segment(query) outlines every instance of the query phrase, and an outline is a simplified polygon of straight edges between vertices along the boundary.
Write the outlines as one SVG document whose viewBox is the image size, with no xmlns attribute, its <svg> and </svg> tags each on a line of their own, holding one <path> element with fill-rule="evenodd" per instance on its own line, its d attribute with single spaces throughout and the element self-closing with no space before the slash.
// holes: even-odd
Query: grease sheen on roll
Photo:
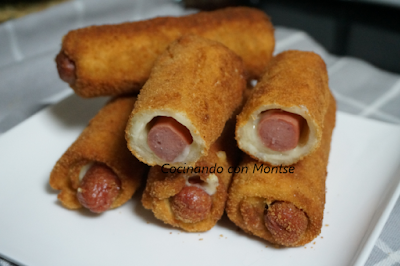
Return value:
<svg viewBox="0 0 400 266">
<path fill-rule="evenodd" d="M 127 148 L 124 136 L 124 132 L 129 115 L 136 99 L 135 97 L 121 97 L 111 101 L 104 107 L 99 112 L 90 122 L 77 139 L 67 150 L 56 163 L 50 175 L 50 184 L 52 188 L 62 191 L 58 194 L 58 198 L 65 207 L 71 209 L 77 209 L 83 207 L 79 198 L 79 190 L 85 189 L 84 187 L 90 186 L 96 190 L 96 175 L 100 175 L 100 179 L 106 180 L 101 184 L 113 182 L 117 182 L 119 186 L 109 208 L 115 208 L 121 205 L 130 199 L 139 186 L 146 169 L 146 166 L 137 160 L 130 152 Z M 101 212 L 105 210 L 100 206 L 96 206 L 92 211 L 97 212 Z M 84 178 L 91 172 L 90 179 Z M 97 204 L 101 203 L 102 199 L 98 199 Z M 87 202 L 90 206 L 94 202 Z M 86 186 L 81 182 L 85 180 Z M 99 197 L 107 197 L 108 195 L 103 195 Z"/>
<path fill-rule="evenodd" d="M 247 156 L 240 165 L 241 169 L 247 166 L 248 172 L 235 173 L 229 192 L 226 210 L 229 218 L 238 226 L 248 233 L 255 235 L 272 243 L 287 246 L 301 246 L 311 241 L 320 234 L 322 225 L 325 201 L 325 185 L 332 132 L 335 125 L 335 116 L 336 106 L 334 98 L 330 95 L 330 104 L 325 116 L 320 146 L 304 159 L 291 166 L 293 173 L 289 173 L 290 169 L 259 162 Z"/>
<path fill-rule="evenodd" d="M 220 42 L 236 53 L 243 59 L 247 78 L 259 78 L 265 69 L 266 65 L 272 56 L 275 44 L 273 27 L 268 17 L 264 12 L 257 9 L 245 7 L 234 7 L 208 12 L 203 12 L 181 17 L 160 17 L 142 21 L 130 22 L 114 25 L 92 26 L 71 31 L 63 38 L 61 50 L 56 59 L 59 76 L 70 85 L 78 95 L 83 97 L 112 96 L 135 92 L 138 92 L 149 76 L 152 67 L 158 55 L 162 53 L 171 42 L 186 34 L 194 34 L 202 37 Z"/>
<path fill-rule="evenodd" d="M 277 165 L 288 165 L 297 162 L 320 146 L 325 116 L 330 102 L 330 92 L 328 84 L 328 77 L 325 63 L 320 56 L 312 52 L 296 51 L 286 51 L 275 56 L 268 65 L 266 72 L 262 78 L 257 84 L 250 98 L 245 105 L 237 120 L 236 135 L 239 148 L 255 159 Z M 262 130 L 266 131 L 264 140 L 260 135 Z M 271 112 L 275 112 L 272 116 L 267 117 Z M 270 142 L 268 147 L 263 141 Z M 272 137 L 268 139 L 269 133 Z M 284 144 L 279 144 L 280 140 Z"/>
<path fill-rule="evenodd" d="M 207 155 L 211 145 L 221 134 L 226 123 L 240 105 L 246 85 L 241 59 L 226 47 L 216 42 L 191 35 L 182 37 L 170 45 L 167 49 L 156 61 L 149 79 L 143 87 L 130 117 L 126 130 L 126 136 L 128 147 L 137 158 L 148 165 L 163 165 L 167 163 L 171 166 L 192 166 L 202 157 Z M 185 127 L 190 133 L 192 141 L 184 150 L 171 161 L 160 158 L 154 151 L 154 147 L 148 144 L 148 134 L 152 128 L 153 119 L 158 117 L 171 117 Z M 166 147 L 171 143 L 165 143 Z"/>
</svg>

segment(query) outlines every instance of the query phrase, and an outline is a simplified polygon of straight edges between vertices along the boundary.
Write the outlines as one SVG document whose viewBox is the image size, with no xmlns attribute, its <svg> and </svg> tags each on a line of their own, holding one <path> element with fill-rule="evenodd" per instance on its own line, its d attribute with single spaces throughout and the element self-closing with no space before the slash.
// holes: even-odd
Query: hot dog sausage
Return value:
<svg viewBox="0 0 400 266">
<path fill-rule="evenodd" d="M 119 179 L 115 173 L 109 167 L 104 164 L 98 163 L 94 163 L 87 172 L 82 179 L 80 183 L 80 186 L 77 191 L 77 197 L 80 203 L 91 211 L 96 213 L 100 213 L 105 211 L 109 209 L 111 205 L 118 195 L 120 191 L 121 187 L 121 183 Z"/>
<path fill-rule="evenodd" d="M 72 85 L 76 82 L 75 64 L 63 51 L 59 51 L 61 52 L 56 56 L 55 62 L 56 61 L 58 73 L 60 78 L 64 81 L 71 85 Z"/>
<path fill-rule="evenodd" d="M 242 7 L 237 7 L 208 12 L 200 12 L 186 16 L 178 17 L 160 17 L 142 21 L 128 22 L 115 25 L 109 25 L 91 26 L 71 31 L 62 40 L 62 51 L 71 58 L 75 59 L 77 79 L 75 83 L 70 84 L 77 94 L 83 97 L 114 96 L 138 92 L 148 78 L 155 61 L 171 42 L 184 35 L 192 34 L 216 41 L 223 44 L 242 58 L 246 71 L 246 75 L 251 79 L 260 77 L 272 55 L 275 46 L 273 26 L 268 17 L 263 11 L 254 8 Z M 60 76 L 64 76 L 65 69 L 59 68 Z"/>
<path fill-rule="evenodd" d="M 304 122 L 304 118 L 299 115 L 287 112 L 280 110 L 273 109 L 262 113 L 258 125 L 258 134 L 263 144 L 268 148 L 275 151 L 281 152 L 290 150 L 296 148 L 299 140 L 302 126 Z"/>
<path fill-rule="evenodd" d="M 147 139 L 148 145 L 153 152 L 160 158 L 168 162 L 171 162 L 183 152 L 187 146 L 191 144 L 193 140 L 189 130 L 187 128 L 171 117 L 158 117 L 153 120 L 153 125 L 148 133 Z"/>
<path fill-rule="evenodd" d="M 273 236 L 276 242 L 283 245 L 292 245 L 296 243 L 301 237 L 306 230 L 308 225 L 308 219 L 304 212 L 296 207 L 292 203 L 284 202 L 275 202 L 268 207 L 265 211 L 264 218 L 265 225 L 270 232 Z"/>
<path fill-rule="evenodd" d="M 212 204 L 212 200 L 210 195 L 206 193 L 203 189 L 193 186 L 185 186 L 180 192 L 171 199 L 171 207 L 174 214 L 176 218 L 184 222 L 189 223 L 195 223 L 204 220 L 207 216 L 211 209 Z"/>
</svg>

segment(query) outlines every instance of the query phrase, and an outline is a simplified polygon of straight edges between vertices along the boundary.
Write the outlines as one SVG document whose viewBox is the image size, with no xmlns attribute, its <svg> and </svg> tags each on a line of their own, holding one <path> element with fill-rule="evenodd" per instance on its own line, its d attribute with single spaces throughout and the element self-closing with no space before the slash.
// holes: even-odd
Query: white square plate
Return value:
<svg viewBox="0 0 400 266">
<path fill-rule="evenodd" d="M 0 189 L 0 255 L 19 264 L 32 266 L 59 265 L 175 265 L 298 265 L 364 265 L 382 228 L 400 193 L 398 168 L 400 161 L 400 127 L 356 117 L 338 112 L 328 170 L 325 216 L 321 235 L 305 247 L 276 249 L 259 239 L 245 234 L 224 216 L 213 229 L 205 233 L 186 233 L 170 227 L 155 219 L 150 211 L 145 210 L 140 203 L 140 193 L 120 208 L 98 215 L 91 214 L 87 211 L 71 211 L 63 208 L 56 198 L 57 193 L 48 186 L 49 173 L 57 160 L 76 138 L 89 120 L 107 99 L 84 100 L 72 95 L 59 103 L 40 112 L 0 137 L 1 184 Z"/>
</svg>

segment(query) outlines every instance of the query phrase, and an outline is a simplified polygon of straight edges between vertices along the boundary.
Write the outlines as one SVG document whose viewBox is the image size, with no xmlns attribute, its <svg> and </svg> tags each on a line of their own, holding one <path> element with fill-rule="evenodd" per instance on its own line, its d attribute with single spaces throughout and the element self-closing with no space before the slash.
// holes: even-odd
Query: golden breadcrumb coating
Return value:
<svg viewBox="0 0 400 266">
<path fill-rule="evenodd" d="M 171 207 L 171 199 L 185 187 L 186 178 L 190 177 L 199 176 L 201 180 L 206 181 L 209 174 L 205 172 L 198 174 L 186 172 L 187 173 L 162 173 L 161 166 L 154 166 L 150 169 L 145 190 L 142 196 L 142 203 L 144 207 L 153 211 L 155 217 L 163 221 L 163 222 L 190 232 L 200 232 L 210 230 L 222 216 L 224 211 L 227 195 L 228 188 L 231 182 L 232 173 L 229 173 L 229 167 L 235 167 L 240 159 L 241 154 L 235 143 L 234 136 L 234 128 L 235 120 L 231 119 L 227 124 L 222 135 L 211 147 L 209 154 L 198 161 L 195 166 L 209 168 L 215 166 L 220 169 L 224 170 L 220 173 L 215 173 L 218 179 L 219 184 L 215 193 L 211 196 L 212 204 L 211 210 L 205 219 L 201 221 L 193 223 L 184 222 L 176 217 Z"/>
<path fill-rule="evenodd" d="M 62 191 L 58 194 L 58 198 L 64 206 L 70 209 L 77 209 L 82 207 L 76 196 L 79 185 L 79 175 L 81 168 L 89 163 L 94 162 L 102 163 L 109 167 L 118 177 L 121 182 L 121 189 L 119 194 L 111 206 L 111 208 L 115 208 L 121 205 L 130 199 L 139 186 L 143 175 L 145 174 L 146 166 L 137 160 L 129 151 L 126 146 L 124 135 L 125 126 L 136 99 L 135 97 L 122 97 L 113 100 L 100 110 L 98 114 L 93 118 L 77 139 L 67 150 L 57 162 L 54 167 L 50 175 L 50 186 L 55 189 Z"/>
<path fill-rule="evenodd" d="M 63 38 L 61 53 L 65 53 L 75 64 L 76 72 L 76 82 L 70 86 L 82 97 L 89 97 L 115 95 L 137 92 L 146 81 L 156 58 L 164 51 L 169 44 L 181 36 L 187 34 L 193 34 L 217 41 L 222 43 L 240 56 L 243 60 L 248 78 L 257 78 L 261 76 L 268 62 L 272 56 L 275 44 L 273 27 L 267 15 L 263 12 L 257 9 L 245 7 L 234 7 L 208 12 L 203 12 L 181 17 L 160 17 L 143 21 L 122 23 L 117 25 L 92 26 L 71 31 Z"/>
<path fill-rule="evenodd" d="M 322 136 L 325 115 L 329 106 L 330 92 L 328 84 L 328 77 L 325 63 L 320 56 L 312 52 L 296 51 L 285 51 L 274 57 L 270 62 L 264 75 L 254 88 L 250 98 L 237 118 L 236 133 L 239 148 L 255 159 L 263 162 L 267 162 L 276 165 L 291 165 L 316 149 L 320 144 Z M 257 123 L 260 113 L 270 109 L 280 109 L 289 112 L 298 114 L 305 118 L 307 124 L 302 131 L 298 146 L 293 150 L 282 152 L 277 152 L 271 151 L 262 145 L 257 134 Z"/>
<path fill-rule="evenodd" d="M 285 202 L 290 203 L 305 213 L 308 218 L 308 225 L 306 231 L 297 242 L 285 246 L 301 246 L 313 240 L 321 231 L 325 201 L 325 185 L 332 132 L 335 125 L 335 117 L 336 105 L 333 97 L 330 93 L 330 104 L 328 110 L 325 115 L 324 124 L 322 132 L 321 145 L 317 149 L 300 161 L 290 166 L 293 167 L 293 174 L 276 171 L 267 173 L 258 171 L 261 166 L 273 168 L 273 165 L 258 162 L 247 155 L 239 167 L 248 167 L 248 173 L 243 173 L 235 174 L 232 184 L 229 190 L 228 200 L 226 210 L 229 218 L 238 226 L 248 233 L 255 235 L 268 241 L 274 244 L 282 244 L 282 239 L 275 239 L 264 224 L 264 211 L 266 205 L 270 206 L 273 202 Z"/>
<path fill-rule="evenodd" d="M 146 141 L 148 129 L 146 125 L 156 116 L 171 116 L 187 128 L 193 137 L 193 142 L 189 147 L 188 155 L 180 160 L 169 162 L 171 166 L 193 166 L 200 157 L 207 155 L 210 147 L 221 134 L 227 121 L 241 104 L 243 93 L 246 88 L 246 82 L 243 75 L 242 61 L 236 55 L 220 43 L 195 36 L 189 35 L 183 37 L 172 43 L 162 55 L 156 61 L 149 79 L 144 86 L 139 95 L 126 128 L 126 136 L 128 147 L 137 158 L 148 165 L 162 165 L 166 162 L 156 156 L 149 148 Z"/>
</svg>

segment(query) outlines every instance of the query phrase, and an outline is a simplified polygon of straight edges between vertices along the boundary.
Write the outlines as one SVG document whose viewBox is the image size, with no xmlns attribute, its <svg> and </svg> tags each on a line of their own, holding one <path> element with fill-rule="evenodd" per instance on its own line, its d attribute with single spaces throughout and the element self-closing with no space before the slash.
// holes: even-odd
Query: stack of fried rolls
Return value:
<svg viewBox="0 0 400 266">
<path fill-rule="evenodd" d="M 332 132 L 335 125 L 336 103 L 329 89 L 326 67 L 322 59 L 312 52 L 287 51 L 276 56 L 270 63 L 262 80 L 258 83 L 238 118 L 236 136 L 239 145 L 247 154 L 239 166 L 240 172 L 235 175 L 229 193 L 226 211 L 230 219 L 246 232 L 260 237 L 272 243 L 287 246 L 301 246 L 315 238 L 321 231 L 325 201 L 325 184 Z M 302 154 L 288 156 L 287 152 L 303 148 L 309 146 L 308 150 Z M 276 149 L 272 156 L 262 154 L 269 144 L 271 149 Z M 262 146 L 260 150 L 254 153 L 249 152 L 249 147 Z M 297 137 L 296 146 L 291 142 Z"/>
<path fill-rule="evenodd" d="M 295 163 L 317 149 L 321 143 L 325 117 L 330 103 L 330 92 L 328 84 L 328 77 L 325 63 L 320 56 L 312 52 L 296 51 L 287 51 L 279 54 L 272 59 L 268 66 L 265 74 L 255 87 L 252 95 L 245 105 L 237 120 L 236 137 L 239 148 L 253 158 L 262 162 L 266 162 L 276 165 L 289 165 Z"/>
<path fill-rule="evenodd" d="M 259 10 L 246 7 L 236 7 L 207 12 L 201 12 L 191 15 L 180 17 L 162 17 L 141 21 L 112 25 L 92 26 L 71 31 L 63 38 L 62 47 L 56 59 L 58 71 L 61 79 L 68 83 L 78 95 L 83 97 L 112 96 L 129 93 L 137 92 L 147 80 L 156 59 L 166 48 L 169 44 L 181 36 L 187 34 L 193 34 L 222 43 L 242 58 L 244 63 L 247 78 L 252 79 L 260 77 L 272 55 L 274 48 L 274 29 L 267 15 Z"/>
<path fill-rule="evenodd" d="M 188 35 L 180 38 L 169 46 L 163 54 L 159 56 L 153 67 L 150 77 L 142 89 L 128 122 L 126 130 L 126 137 L 129 149 L 139 160 L 151 166 L 169 164 L 165 167 L 193 166 L 200 158 L 208 155 L 211 146 L 221 134 L 226 123 L 241 104 L 246 82 L 243 72 L 243 64 L 239 57 L 223 45 L 217 42 L 192 35 Z"/>
<path fill-rule="evenodd" d="M 272 243 L 287 246 L 300 246 L 309 242 L 319 235 L 321 231 L 325 201 L 325 185 L 332 132 L 335 125 L 335 116 L 336 106 L 334 98 L 330 96 L 329 107 L 325 116 L 321 139 L 321 143 L 318 148 L 306 157 L 290 167 L 275 166 L 257 161 L 247 156 L 239 166 L 242 170 L 247 168 L 248 170 L 235 175 L 229 191 L 229 196 L 226 210 L 229 218 L 238 226 L 246 232 L 262 238 Z"/>
<path fill-rule="evenodd" d="M 142 197 L 142 203 L 144 207 L 153 211 L 155 217 L 172 226 L 181 228 L 186 231 L 193 232 L 200 232 L 210 230 L 223 215 L 227 198 L 228 188 L 231 182 L 233 170 L 230 174 L 228 169 L 237 165 L 240 153 L 235 143 L 234 136 L 234 129 L 235 119 L 231 119 L 227 124 L 222 134 L 217 141 L 213 143 L 208 154 L 197 161 L 194 167 L 181 167 L 174 170 L 159 166 L 154 166 L 150 169 L 145 190 Z"/>
<path fill-rule="evenodd" d="M 139 186 L 146 169 L 145 165 L 138 161 L 127 148 L 124 133 L 127 121 L 135 102 L 136 97 L 121 97 L 110 101 L 90 122 L 77 139 L 67 150 L 57 162 L 50 175 L 50 186 L 59 191 L 58 198 L 67 209 L 76 209 L 84 207 L 95 213 L 99 213 L 120 206 L 130 199 Z"/>
<path fill-rule="evenodd" d="M 137 99 L 133 97 L 122 97 L 112 100 L 93 118 L 88 126 L 55 165 L 50 177 L 50 186 L 61 191 L 58 196 L 64 206 L 71 209 L 85 207 L 97 214 L 119 206 L 132 197 L 147 167 L 141 162 L 151 166 L 142 199 L 143 206 L 153 211 L 155 217 L 170 225 L 193 233 L 210 230 L 222 216 L 225 206 L 229 218 L 244 231 L 283 246 L 301 246 L 315 238 L 321 231 L 325 201 L 325 183 L 332 131 L 335 125 L 336 103 L 329 89 L 326 67 L 322 59 L 312 52 L 286 51 L 271 59 L 274 48 L 274 32 L 270 19 L 261 11 L 244 6 L 196 14 L 178 18 L 166 17 L 114 25 L 94 26 L 71 31 L 64 37 L 61 50 L 56 59 L 59 75 L 81 97 L 112 96 L 141 91 Z M 251 79 L 260 79 L 247 100 L 234 125 L 235 113 L 241 110 L 246 84 Z M 240 153 L 235 143 L 234 134 L 240 149 L 247 154 L 239 166 L 240 171 L 233 178 L 229 169 L 236 166 Z"/>
</svg>

